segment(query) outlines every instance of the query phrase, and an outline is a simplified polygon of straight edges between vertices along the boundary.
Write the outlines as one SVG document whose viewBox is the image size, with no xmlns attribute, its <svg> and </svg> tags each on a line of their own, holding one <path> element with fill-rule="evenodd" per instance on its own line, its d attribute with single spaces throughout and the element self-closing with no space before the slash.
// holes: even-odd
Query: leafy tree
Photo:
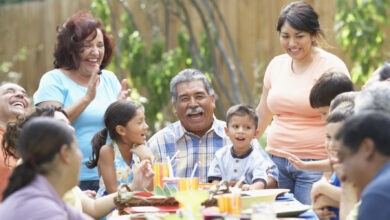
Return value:
<svg viewBox="0 0 390 220">
<path fill-rule="evenodd" d="M 157 125 L 161 122 L 171 119 L 172 114 L 169 114 L 171 107 L 169 84 L 170 80 L 176 73 L 185 68 L 192 67 L 203 70 L 220 91 L 218 93 L 228 101 L 227 106 L 243 101 L 238 85 L 238 75 L 243 82 L 247 84 L 246 79 L 234 49 L 229 31 L 217 6 L 214 1 L 194 0 L 187 1 L 179 0 L 172 1 L 168 0 L 137 0 L 139 5 L 149 17 L 152 24 L 151 30 L 161 30 L 161 23 L 156 16 L 156 10 L 164 10 L 165 21 L 173 17 L 177 19 L 184 25 L 177 34 L 177 47 L 168 47 L 168 34 L 161 31 L 154 31 L 152 42 L 147 44 L 140 33 L 131 10 L 124 0 L 92 0 L 91 11 L 104 22 L 108 30 L 113 34 L 116 44 L 114 60 L 108 68 L 115 72 L 122 78 L 127 77 L 131 86 L 137 95 L 131 98 L 144 102 L 147 118 L 149 125 Z M 227 53 L 226 48 L 220 38 L 220 31 L 216 22 L 222 22 L 222 30 L 229 38 L 229 46 L 234 55 L 232 60 Z M 196 12 L 202 22 L 203 30 L 195 32 L 189 12 L 190 9 Z M 224 64 L 228 72 L 230 81 L 224 82 L 221 70 Z M 219 98 L 217 104 L 220 114 L 224 114 L 225 108 Z M 249 103 L 251 101 L 251 93 L 248 86 L 243 86 Z M 151 126 L 152 132 L 160 127 Z M 232 90 L 227 87 L 226 82 L 231 84 Z M 169 22 L 164 22 L 167 27 Z M 140 97 L 140 93 L 146 97 Z"/>
<path fill-rule="evenodd" d="M 335 27 L 337 34 L 336 38 L 344 51 L 348 51 L 353 65 L 351 72 L 353 81 L 358 84 L 363 84 L 374 70 L 383 63 L 385 56 L 383 49 L 383 44 L 385 36 L 383 29 L 388 22 L 387 19 L 387 9 L 389 4 L 390 4 L 388 0 L 337 0 L 338 12 L 335 17 L 336 22 Z"/>
<path fill-rule="evenodd" d="M 145 104 L 146 116 L 149 125 L 155 125 L 157 121 L 163 121 L 164 117 L 161 111 L 170 102 L 169 98 L 169 80 L 178 70 L 184 66 L 183 61 L 178 59 L 185 56 L 180 48 L 165 52 L 164 43 L 161 39 L 155 39 L 151 45 L 150 49 L 146 47 L 145 43 L 135 24 L 130 9 L 120 1 L 123 10 L 119 15 L 119 22 L 113 15 L 112 10 L 113 6 L 107 0 L 94 0 L 91 6 L 92 12 L 104 22 L 107 29 L 114 36 L 116 44 L 115 55 L 111 64 L 108 68 L 112 70 L 118 74 L 120 78 L 127 78 L 129 84 L 132 89 L 132 99 Z M 155 126 L 150 126 L 153 133 Z M 145 94 L 148 98 L 142 96 L 139 94 Z"/>
</svg>

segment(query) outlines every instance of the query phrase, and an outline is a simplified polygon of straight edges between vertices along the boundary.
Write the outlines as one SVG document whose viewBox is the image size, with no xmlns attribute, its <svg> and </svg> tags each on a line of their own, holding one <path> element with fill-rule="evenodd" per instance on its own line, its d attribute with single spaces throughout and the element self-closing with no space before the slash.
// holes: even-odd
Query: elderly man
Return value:
<svg viewBox="0 0 390 220">
<path fill-rule="evenodd" d="M 390 119 L 389 114 L 377 111 L 364 111 L 348 119 L 337 134 L 337 139 L 339 139 L 339 144 L 338 153 L 339 161 L 342 165 L 343 172 L 349 180 L 356 184 L 357 191 L 361 193 L 361 204 L 358 213 L 358 219 L 388 219 L 390 215 L 390 210 L 383 207 L 383 205 L 390 204 L 390 147 Z"/>
<path fill-rule="evenodd" d="M 200 182 L 207 182 L 208 169 L 217 150 L 231 142 L 224 132 L 225 122 L 217 119 L 214 115 L 215 103 L 216 98 L 212 87 L 209 81 L 203 73 L 195 69 L 185 69 L 180 72 L 171 80 L 170 87 L 174 111 L 179 120 L 162 129 L 149 139 L 148 145 L 152 150 L 157 161 L 161 161 L 166 160 L 167 156 L 174 157 L 174 174 L 179 177 L 190 177 L 196 164 L 198 164 L 198 168 L 195 172 L 195 176 L 198 177 Z M 257 141 L 253 144 L 260 149 L 268 164 L 267 172 L 268 176 L 267 184 L 268 188 L 277 187 L 278 170 L 270 158 L 261 148 Z"/>
<path fill-rule="evenodd" d="M 381 114 L 379 113 L 390 115 L 390 83 L 386 81 L 382 82 L 377 82 L 373 83 L 369 86 L 364 88 L 355 98 L 355 107 L 354 109 L 356 117 L 367 112 L 375 112 L 372 114 Z M 348 164 L 342 163 L 336 163 L 334 167 L 339 176 L 340 180 L 349 182 L 355 185 L 354 189 L 350 188 L 349 191 L 343 192 L 347 197 L 352 198 L 350 194 L 355 192 L 358 199 L 362 199 L 361 194 L 365 186 L 366 188 L 367 183 L 362 183 L 360 179 L 356 179 L 356 175 L 349 171 Z M 357 218 L 357 213 L 360 202 L 356 204 L 352 210 L 349 214 L 348 218 Z M 345 203 L 341 205 L 346 212 L 351 209 L 353 205 L 353 200 L 349 201 L 345 199 Z M 363 130 L 364 125 L 361 129 L 354 128 L 359 132 Z M 337 141 L 336 142 L 337 145 L 341 145 Z M 367 166 L 367 170 L 372 169 Z M 371 179 L 371 176 L 366 178 Z M 361 173 L 360 175 L 366 175 Z M 342 160 L 344 158 L 339 158 Z M 390 128 L 386 128 L 387 130 Z M 362 144 L 366 142 L 362 142 Z"/>
<path fill-rule="evenodd" d="M 382 111 L 387 113 L 390 114 L 390 82 L 388 81 L 383 81 L 381 82 L 376 82 L 371 85 L 370 86 L 365 88 L 356 96 L 355 101 L 355 114 L 357 114 L 363 111 L 371 110 L 374 111 Z"/>
<path fill-rule="evenodd" d="M 366 82 L 364 86 L 364 88 L 368 87 L 372 85 L 377 82 L 386 81 L 390 81 L 390 61 L 388 61 L 374 71 L 371 76 Z"/>
<path fill-rule="evenodd" d="M 24 115 L 26 113 L 29 106 L 30 100 L 26 93 L 25 89 L 18 85 L 13 83 L 5 83 L 0 86 L 0 141 L 1 144 L 2 139 L 6 126 L 8 122 L 16 120 L 18 116 Z M 8 178 L 12 171 L 11 167 L 15 166 L 15 161 L 11 159 L 5 161 L 5 158 L 3 156 L 3 146 L 0 149 L 0 202 L 2 199 L 2 193 L 6 186 L 8 182 Z"/>
</svg>

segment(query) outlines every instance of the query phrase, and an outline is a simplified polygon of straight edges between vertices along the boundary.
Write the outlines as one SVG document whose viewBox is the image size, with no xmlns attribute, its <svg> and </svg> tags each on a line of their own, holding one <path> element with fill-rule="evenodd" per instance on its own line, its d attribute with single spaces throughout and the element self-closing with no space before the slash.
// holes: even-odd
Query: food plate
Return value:
<svg viewBox="0 0 390 220">
<path fill-rule="evenodd" d="M 171 215 L 168 213 L 138 213 L 123 215 L 119 215 L 118 211 L 116 210 L 115 209 L 112 213 L 107 216 L 107 220 L 130 220 L 128 219 L 135 220 L 139 220 L 158 219 L 165 219 L 166 216 Z"/>
<path fill-rule="evenodd" d="M 268 203 L 274 212 L 276 213 L 277 217 L 297 217 L 304 212 L 312 208 L 308 205 L 304 205 L 297 201 L 288 201 L 286 202 L 274 202 Z M 245 214 L 252 214 L 252 209 L 248 208 L 250 209 L 246 209 L 242 212 Z"/>
<path fill-rule="evenodd" d="M 310 209 L 311 207 L 308 205 L 301 204 L 300 202 L 296 201 L 289 201 L 287 202 L 277 202 L 273 203 L 273 208 L 277 214 L 277 217 L 296 217 L 300 215 L 302 213 Z"/>
<path fill-rule="evenodd" d="M 179 206 L 136 206 L 132 207 L 128 207 L 124 208 L 124 211 L 128 213 L 157 213 L 155 212 L 175 213 L 179 208 Z"/>
<path fill-rule="evenodd" d="M 274 202 L 277 196 L 290 191 L 288 190 L 290 189 L 264 189 L 260 190 L 256 190 L 246 191 L 241 192 L 242 208 L 245 209 L 251 208 L 253 203 L 268 202 Z"/>
</svg>

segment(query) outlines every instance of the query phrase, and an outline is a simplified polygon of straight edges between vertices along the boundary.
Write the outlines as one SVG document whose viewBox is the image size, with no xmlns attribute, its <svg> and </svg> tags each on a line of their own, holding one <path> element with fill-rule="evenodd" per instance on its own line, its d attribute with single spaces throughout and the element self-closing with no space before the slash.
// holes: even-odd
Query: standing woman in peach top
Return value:
<svg viewBox="0 0 390 220">
<path fill-rule="evenodd" d="M 318 160 L 327 158 L 325 146 L 325 122 L 321 118 L 318 110 L 311 108 L 309 101 L 309 93 L 316 80 L 324 73 L 331 71 L 342 72 L 349 75 L 347 67 L 338 57 L 318 47 L 318 41 L 323 35 L 318 19 L 318 15 L 310 5 L 304 2 L 292 2 L 281 11 L 277 25 L 281 46 L 286 53 L 273 58 L 266 69 L 263 90 L 257 110 L 259 117 L 259 136 L 263 134 L 267 126 L 271 123 L 267 133 L 267 145 L 268 152 L 280 171 L 278 184 L 280 188 L 288 188 L 301 203 L 311 204 L 310 193 L 312 184 L 321 178 L 322 172 L 301 171 L 294 168 L 285 157 L 283 152 L 288 152 L 296 155 L 303 160 Z"/>
</svg>

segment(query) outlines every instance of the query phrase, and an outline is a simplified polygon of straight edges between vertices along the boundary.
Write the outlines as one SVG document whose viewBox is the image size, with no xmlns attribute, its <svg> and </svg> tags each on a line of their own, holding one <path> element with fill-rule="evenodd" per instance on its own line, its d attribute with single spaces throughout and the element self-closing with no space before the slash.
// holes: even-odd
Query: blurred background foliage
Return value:
<svg viewBox="0 0 390 220">
<path fill-rule="evenodd" d="M 196 68 L 202 70 L 219 90 L 217 93 L 227 97 L 228 105 L 241 102 L 243 99 L 238 88 L 238 75 L 246 83 L 246 78 L 241 67 L 239 71 L 235 66 L 240 66 L 236 53 L 234 58 L 230 58 L 226 51 L 226 47 L 221 40 L 215 22 L 215 15 L 219 9 L 212 1 L 201 1 L 191 0 L 186 4 L 181 0 L 170 1 L 166 0 L 155 1 L 149 0 L 142 0 L 136 1 L 150 19 L 151 28 L 153 32 L 151 44 L 147 46 L 138 28 L 130 8 L 125 1 L 117 0 L 120 7 L 115 9 L 116 15 L 112 13 L 114 6 L 111 1 L 101 0 L 92 0 L 91 11 L 104 22 L 107 29 L 114 37 L 116 44 L 115 56 L 112 63 L 108 68 L 117 73 L 120 78 L 127 78 L 129 86 L 133 89 L 132 99 L 137 100 L 145 106 L 147 120 L 153 132 L 164 126 L 165 121 L 173 121 L 172 109 L 169 84 L 171 78 L 184 68 Z M 173 16 L 181 21 L 182 26 L 176 36 L 178 44 L 172 48 L 167 45 L 166 33 L 162 30 L 156 10 L 156 3 L 165 8 L 165 16 Z M 187 7 L 195 7 L 203 26 L 202 31 L 194 33 Z M 230 84 L 237 89 L 229 90 L 226 86 L 229 82 L 224 81 L 221 76 L 221 65 L 225 66 L 230 73 Z M 224 116 L 226 107 L 217 98 L 217 111 Z M 228 29 L 224 27 L 222 31 L 229 35 Z M 234 51 L 234 44 L 229 45 Z M 250 99 L 251 95 L 248 89 L 248 96 Z M 223 19 L 220 13 L 218 19 Z M 236 63 L 231 62 L 235 59 Z"/>
<path fill-rule="evenodd" d="M 91 11 L 104 22 L 108 30 L 114 37 L 116 44 L 115 55 L 111 64 L 108 68 L 116 73 L 120 79 L 127 78 L 129 86 L 133 89 L 131 98 L 140 102 L 145 106 L 148 123 L 152 133 L 164 126 L 166 122 L 175 120 L 170 99 L 169 82 L 172 77 L 182 69 L 190 67 L 197 68 L 203 71 L 213 83 L 219 97 L 217 101 L 217 116 L 223 120 L 226 108 L 234 104 L 246 102 L 253 105 L 257 104 L 262 85 L 261 78 L 266 63 L 258 63 L 252 68 L 254 73 L 245 73 L 242 67 L 235 47 L 236 43 L 245 44 L 238 39 L 233 40 L 225 20 L 216 0 L 91 0 Z M 376 67 L 380 66 L 389 55 L 383 45 L 385 37 L 384 28 L 388 25 L 387 16 L 390 0 L 337 0 L 337 11 L 334 28 L 337 34 L 337 41 L 344 51 L 350 55 L 352 79 L 358 87 L 363 84 Z M 2 80 L 18 82 L 20 75 L 14 68 L 16 64 L 22 62 L 33 53 L 41 51 L 43 46 L 39 44 L 32 48 L 23 47 L 15 51 L 15 55 L 0 62 L 0 72 Z M 134 7 L 141 8 L 149 21 L 152 39 L 145 39 L 133 14 Z M 175 36 L 171 36 L 169 19 L 176 19 L 180 21 L 180 27 Z M 0 5 L 14 4 L 24 2 L 40 1 L 38 0 L 0 0 Z M 250 86 L 246 77 L 250 74 L 254 75 L 254 88 Z M 176 39 L 176 43 L 172 47 L 172 38 Z M 201 29 L 193 28 L 200 23 Z M 221 35 L 227 40 L 222 42 Z M 266 28 L 265 32 L 274 31 Z M 165 13 L 161 15 L 161 7 Z M 240 13 L 233 16 L 242 16 Z"/>
<path fill-rule="evenodd" d="M 26 2 L 41 1 L 39 0 L 0 0 L 0 5 L 13 4 Z"/>
<path fill-rule="evenodd" d="M 383 45 L 385 37 L 384 27 L 389 24 L 387 15 L 390 2 L 389 0 L 337 0 L 338 12 L 335 17 L 335 27 L 337 35 L 336 38 L 338 42 L 344 51 L 349 52 L 352 63 L 352 67 L 350 70 L 354 83 L 360 85 L 364 83 L 375 69 L 377 67 L 382 65 L 388 52 L 383 50 Z"/>
</svg>

